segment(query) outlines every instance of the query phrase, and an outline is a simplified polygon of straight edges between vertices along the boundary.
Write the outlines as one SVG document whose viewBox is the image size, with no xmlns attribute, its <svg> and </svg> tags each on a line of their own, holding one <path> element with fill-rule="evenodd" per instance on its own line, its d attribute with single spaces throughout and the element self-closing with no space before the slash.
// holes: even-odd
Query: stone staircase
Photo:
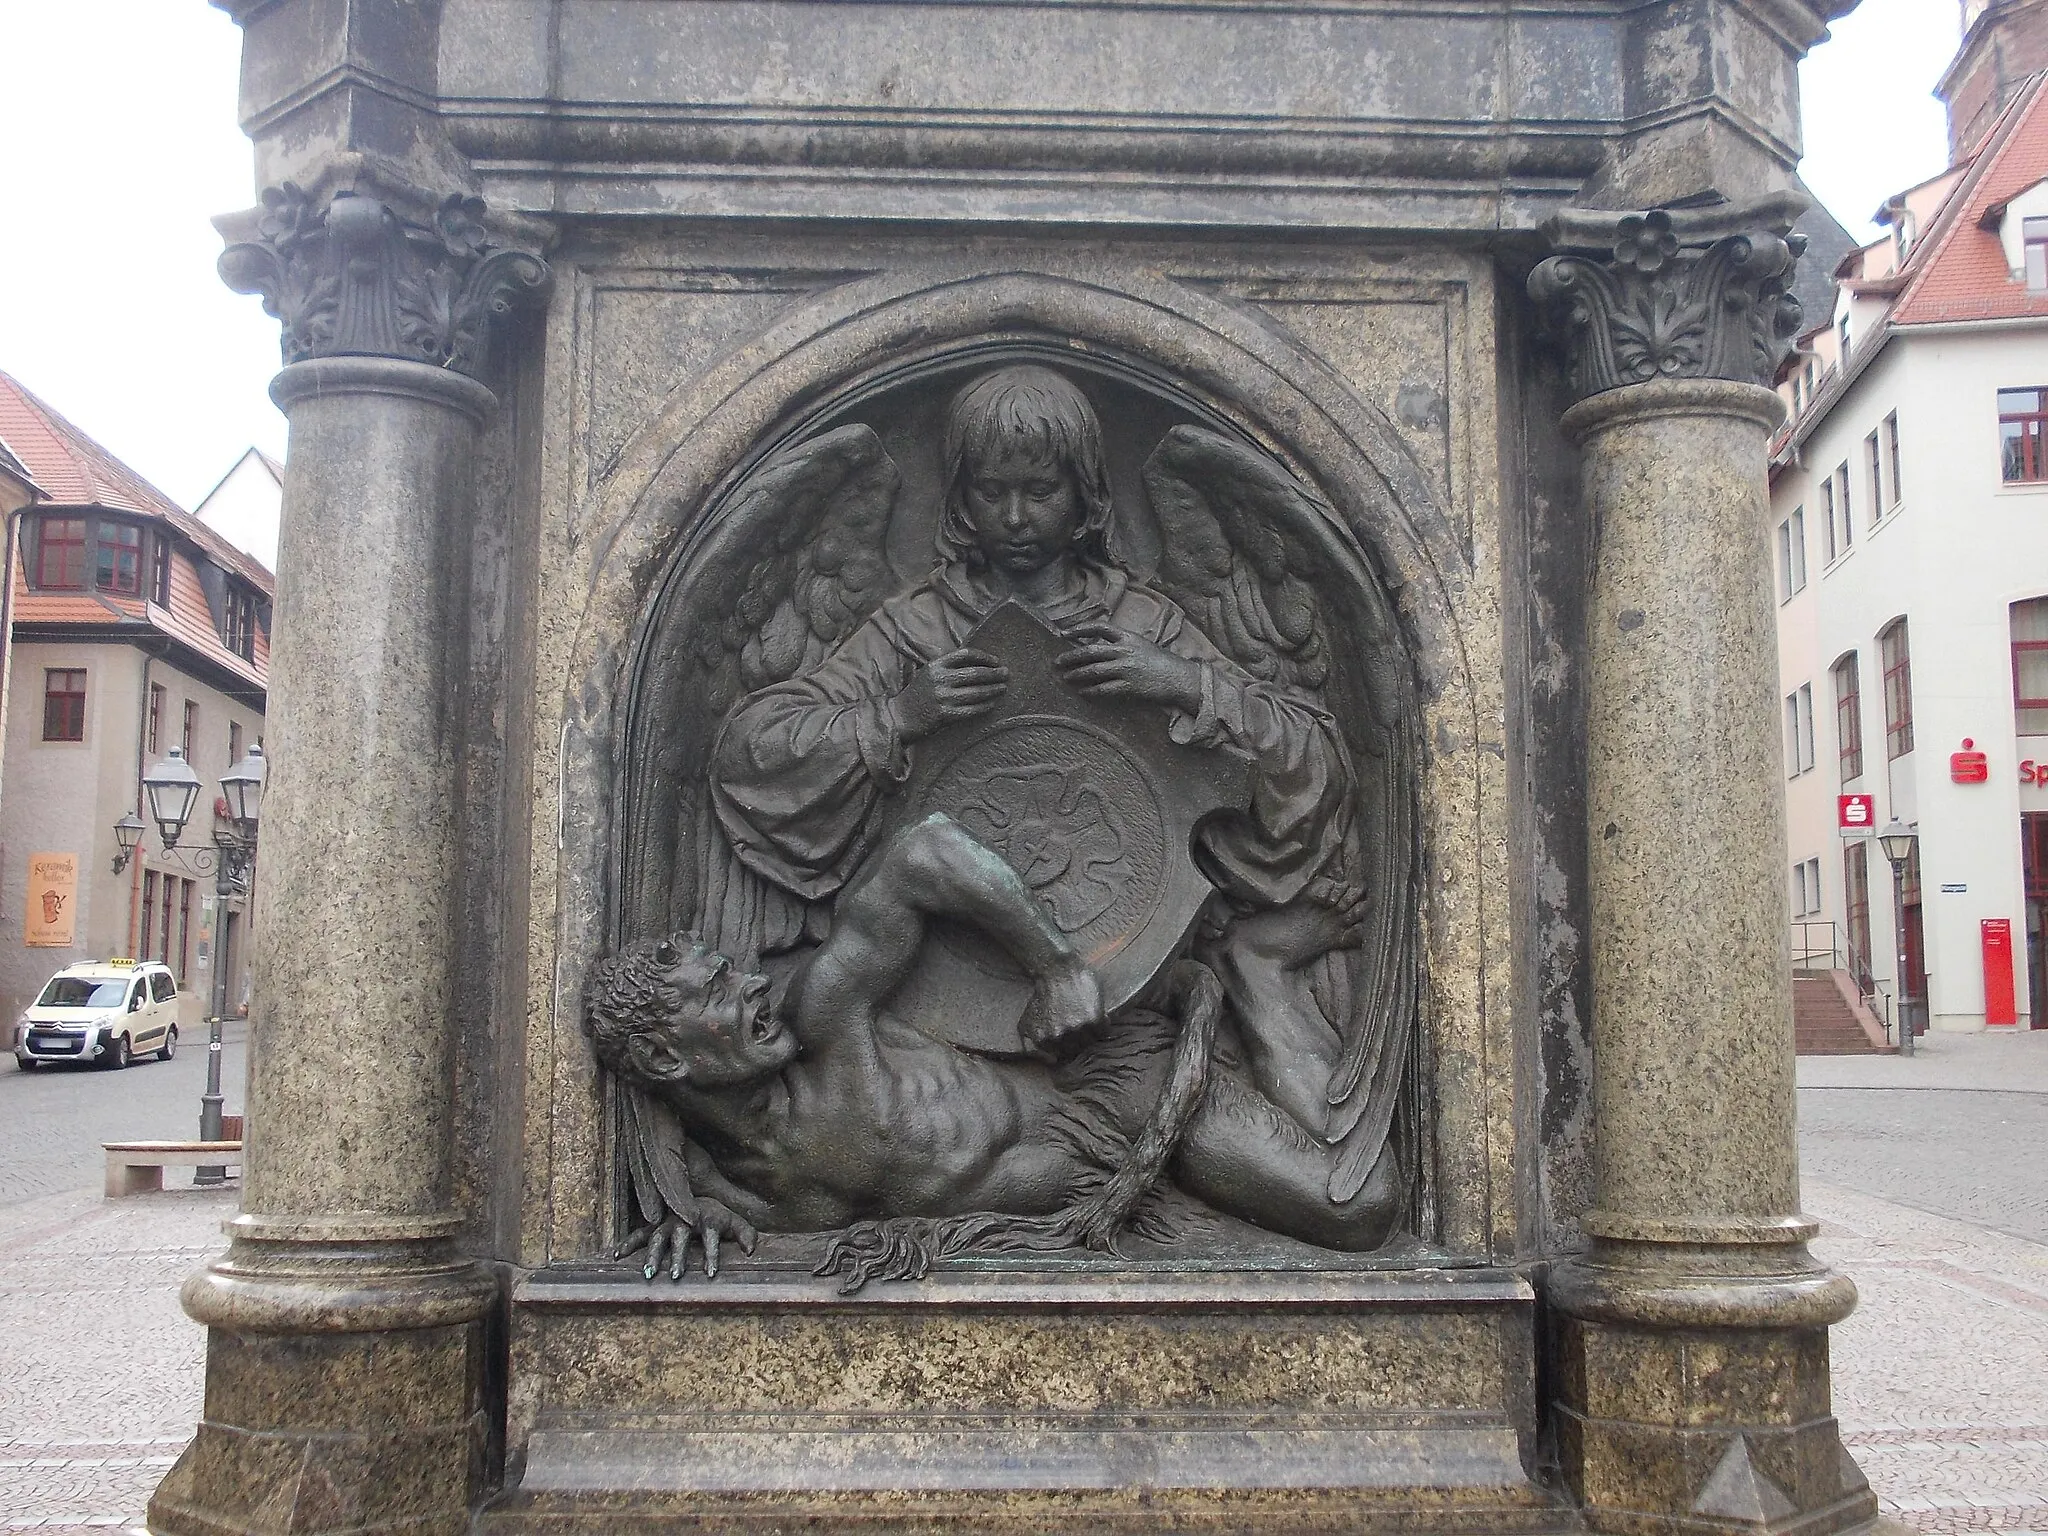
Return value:
<svg viewBox="0 0 2048 1536">
<path fill-rule="evenodd" d="M 1858 1018 L 1844 972 L 1823 971 L 1794 974 L 1795 1047 L 1799 1056 L 1891 1053 L 1896 1048 L 1883 1043 L 1882 1033 Z"/>
</svg>

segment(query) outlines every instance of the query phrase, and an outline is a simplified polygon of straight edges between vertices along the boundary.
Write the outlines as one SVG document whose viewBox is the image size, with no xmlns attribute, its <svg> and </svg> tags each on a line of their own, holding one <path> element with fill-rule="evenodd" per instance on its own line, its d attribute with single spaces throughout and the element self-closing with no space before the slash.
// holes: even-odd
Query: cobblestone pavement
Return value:
<svg viewBox="0 0 2048 1536">
<path fill-rule="evenodd" d="M 1833 1332 L 1835 1405 L 1845 1438 L 1889 1515 L 1921 1533 L 1994 1532 L 2012 1536 L 2048 1536 L 2048 1031 L 2015 1036 L 1928 1036 L 1913 1058 L 1804 1058 L 1799 1062 L 1803 1204 L 1825 1226 L 1815 1252 L 1855 1279 L 1862 1297 L 1857 1311 Z"/>
<path fill-rule="evenodd" d="M 119 1073 L 64 1065 L 18 1071 L 10 1055 L 0 1054 L 0 1208 L 36 1197 L 102 1183 L 101 1142 L 116 1140 L 194 1138 L 207 1068 L 204 1026 L 183 1039 L 169 1064 L 146 1059 Z M 244 1099 L 246 1021 L 231 1020 L 224 1026 L 222 1077 L 225 1113 L 240 1113 Z M 190 1183 L 190 1173 L 171 1171 L 168 1181 Z"/>
<path fill-rule="evenodd" d="M 1947 1038 L 1910 1063 L 1805 1059 L 1800 1064 L 1806 1208 L 1825 1224 L 1816 1251 L 1857 1280 L 1863 1302 L 1833 1336 L 1836 1413 L 1887 1514 L 1920 1532 L 2048 1536 L 2048 1244 L 2038 1223 L 2048 1149 L 2037 1113 L 2048 1104 L 2048 1034 L 2017 1040 Z M 90 1101 L 89 1131 L 71 1123 L 61 1101 L 22 1121 L 23 1100 L 0 1098 L 0 1142 L 28 1150 L 32 1181 L 68 1177 L 77 1187 L 52 1191 L 0 1185 L 0 1533 L 28 1528 L 53 1536 L 111 1529 L 138 1532 L 145 1500 L 184 1443 L 200 1410 L 204 1334 L 177 1307 L 181 1280 L 221 1245 L 219 1224 L 234 1212 L 235 1191 L 182 1190 L 107 1203 L 98 1196 L 98 1158 L 79 1154 L 105 1136 L 157 1133 L 91 1118 L 118 1110 L 111 1098 Z M 189 1107 L 164 1078 L 164 1134 L 182 1134 Z M 85 1078 L 126 1088 L 147 1086 L 148 1077 L 135 1072 Z M 62 1154 L 40 1143 L 56 1138 L 79 1144 Z M 228 1092 L 230 1110 L 239 1103 L 239 1069 Z M 1952 1215 L 1913 1208 L 1946 1202 Z"/>
<path fill-rule="evenodd" d="M 200 1412 L 204 1335 L 180 1310 L 177 1291 L 184 1278 L 222 1245 L 219 1225 L 234 1213 L 237 1193 L 227 1190 L 178 1190 L 108 1202 L 93 1188 L 19 1200 L 0 1210 L 0 1339 L 5 1341 L 0 1380 L 0 1530 L 138 1529 L 147 1497 L 185 1443 Z"/>
<path fill-rule="evenodd" d="M 1801 1058 L 1799 1064 L 1801 1164 L 1807 1177 L 1882 1196 L 1891 1202 L 2048 1243 L 2048 1030 L 2015 1033 L 1924 1036 L 1914 1059 L 1886 1056 Z"/>
</svg>

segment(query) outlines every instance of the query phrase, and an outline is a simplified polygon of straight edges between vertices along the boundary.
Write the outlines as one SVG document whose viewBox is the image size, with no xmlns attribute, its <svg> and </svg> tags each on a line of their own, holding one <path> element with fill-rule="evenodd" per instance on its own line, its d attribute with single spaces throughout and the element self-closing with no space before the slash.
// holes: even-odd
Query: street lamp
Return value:
<svg viewBox="0 0 2048 1536">
<path fill-rule="evenodd" d="M 114 830 L 118 846 L 118 850 L 112 862 L 112 872 L 118 875 L 126 868 L 139 844 L 145 829 L 144 824 L 134 810 L 125 813 L 115 825 Z"/>
<path fill-rule="evenodd" d="M 212 834 L 216 883 L 215 924 L 206 1088 L 201 1101 L 199 1140 L 213 1143 L 222 1139 L 221 1087 L 222 1031 L 227 1004 L 228 966 L 224 943 L 227 899 L 247 888 L 255 857 L 266 765 L 258 743 L 221 780 L 222 795 L 228 813 L 224 824 L 217 818 Z M 202 785 L 179 749 L 175 747 L 143 780 L 166 850 L 175 849 L 192 813 Z M 195 1171 L 195 1184 L 219 1184 L 225 1180 L 224 1165 L 203 1165 Z"/>
<path fill-rule="evenodd" d="M 143 782 L 152 817 L 156 821 L 166 851 L 173 849 L 190 818 L 201 790 L 201 782 L 185 758 L 181 747 L 170 747 L 167 757 L 144 776 Z"/>
<path fill-rule="evenodd" d="M 1896 968 L 1901 1054 L 1910 1058 L 1915 1054 L 1915 1036 L 1914 1023 L 1908 1004 L 1908 966 L 1903 905 L 1903 882 L 1905 871 L 1917 844 L 1917 833 L 1895 816 L 1878 836 L 1878 842 L 1892 869 L 1893 879 Z"/>
</svg>

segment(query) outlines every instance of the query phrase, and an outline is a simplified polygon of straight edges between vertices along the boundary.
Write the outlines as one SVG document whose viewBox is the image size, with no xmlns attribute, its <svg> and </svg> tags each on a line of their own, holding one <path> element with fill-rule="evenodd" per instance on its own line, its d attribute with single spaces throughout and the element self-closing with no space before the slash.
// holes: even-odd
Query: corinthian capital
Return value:
<svg viewBox="0 0 2048 1536">
<path fill-rule="evenodd" d="M 548 267 L 536 254 L 495 244 L 484 226 L 482 200 L 457 194 L 446 197 L 425 222 L 406 218 L 375 196 L 338 192 L 322 210 L 299 186 L 289 183 L 264 191 L 254 239 L 232 242 L 219 258 L 219 273 L 231 289 L 261 295 L 267 312 L 282 321 L 282 351 L 286 363 L 327 356 L 364 355 L 405 359 L 476 375 L 485 359 L 491 320 L 546 292 Z"/>
<path fill-rule="evenodd" d="M 1544 230 L 1559 252 L 1537 265 L 1527 282 L 1531 298 L 1548 308 L 1570 354 L 1574 385 L 1580 397 L 1660 378 L 1705 378 L 1769 384 L 1789 338 L 1800 329 L 1801 307 L 1789 290 L 1804 238 L 1789 231 L 1803 203 L 1785 195 L 1749 206 L 1617 213 L 1572 210 L 1551 220 Z"/>
</svg>

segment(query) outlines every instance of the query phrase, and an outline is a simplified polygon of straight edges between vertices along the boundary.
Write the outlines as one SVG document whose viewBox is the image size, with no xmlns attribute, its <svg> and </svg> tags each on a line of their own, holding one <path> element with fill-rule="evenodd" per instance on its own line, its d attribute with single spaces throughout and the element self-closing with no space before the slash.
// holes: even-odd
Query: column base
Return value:
<svg viewBox="0 0 2048 1536">
<path fill-rule="evenodd" d="M 295 1224 L 289 1236 L 244 1217 L 232 1253 L 186 1283 L 185 1309 L 209 1327 L 204 1414 L 196 1434 L 148 1503 L 149 1529 L 164 1536 L 459 1536 L 486 1489 L 495 1432 L 486 1404 L 487 1321 L 497 1290 L 489 1274 L 446 1253 L 438 1222 Z"/>
<path fill-rule="evenodd" d="M 1598 1236 L 1589 1258 L 1558 1266 L 1547 1290 L 1559 1318 L 1553 1341 L 1559 1465 L 1590 1529 L 1639 1536 L 1704 1536 L 1734 1532 L 1803 1536 L 1870 1529 L 1877 1517 L 1876 1497 L 1844 1446 L 1831 1410 L 1828 1326 L 1848 1314 L 1855 1288 L 1805 1254 L 1810 1223 L 1794 1220 L 1747 1234 L 1749 1242 L 1662 1243 Z M 1594 1215 L 1590 1228 L 1621 1227 Z"/>
</svg>

